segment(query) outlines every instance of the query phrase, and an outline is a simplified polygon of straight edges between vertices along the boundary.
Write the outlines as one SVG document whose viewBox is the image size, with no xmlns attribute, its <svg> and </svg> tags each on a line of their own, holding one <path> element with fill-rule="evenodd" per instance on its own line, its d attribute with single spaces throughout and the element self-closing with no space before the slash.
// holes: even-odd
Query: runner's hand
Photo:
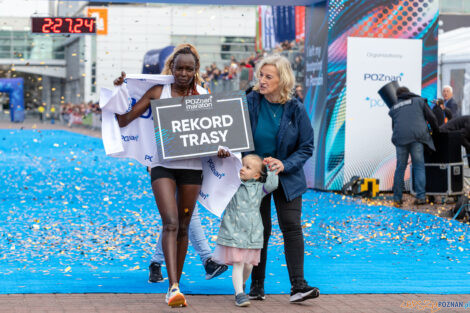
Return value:
<svg viewBox="0 0 470 313">
<path fill-rule="evenodd" d="M 219 149 L 218 152 L 217 156 L 220 158 L 225 158 L 230 156 L 230 152 L 223 149 Z"/>
<path fill-rule="evenodd" d="M 125 80 L 126 74 L 123 70 L 121 73 L 121 76 L 117 78 L 114 80 L 114 84 L 115 86 L 119 86 L 123 84 L 124 80 Z"/>
<path fill-rule="evenodd" d="M 115 115 L 118 122 L 119 127 L 123 127 L 127 126 L 129 122 L 127 120 L 127 115 L 125 114 L 122 115 L 116 114 Z"/>
</svg>

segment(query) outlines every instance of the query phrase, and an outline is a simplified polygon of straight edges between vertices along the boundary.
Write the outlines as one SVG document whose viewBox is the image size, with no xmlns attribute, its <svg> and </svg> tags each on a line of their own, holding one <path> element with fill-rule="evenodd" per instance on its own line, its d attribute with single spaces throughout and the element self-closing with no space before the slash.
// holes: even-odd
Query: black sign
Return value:
<svg viewBox="0 0 470 313">
<path fill-rule="evenodd" d="M 244 90 L 232 92 L 154 100 L 151 101 L 151 105 L 155 128 L 156 141 L 160 160 L 176 160 L 207 156 L 216 155 L 219 146 L 226 146 L 233 152 L 240 152 L 254 150 L 252 134 L 246 98 Z"/>
<path fill-rule="evenodd" d="M 85 18 L 77 17 L 32 17 L 32 33 L 49 34 L 96 34 L 96 27 L 95 18 L 89 17 Z"/>
</svg>

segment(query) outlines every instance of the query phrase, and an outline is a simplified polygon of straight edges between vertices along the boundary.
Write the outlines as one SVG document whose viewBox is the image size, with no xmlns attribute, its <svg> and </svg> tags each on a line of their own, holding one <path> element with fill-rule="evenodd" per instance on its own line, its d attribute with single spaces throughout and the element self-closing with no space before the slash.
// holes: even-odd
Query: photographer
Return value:
<svg viewBox="0 0 470 313">
<path fill-rule="evenodd" d="M 402 195 L 404 183 L 404 176 L 410 154 L 412 160 L 414 184 L 416 192 L 416 196 L 415 205 L 426 204 L 425 193 L 425 177 L 424 154 L 424 144 L 434 151 L 435 149 L 428 127 L 427 122 L 429 123 L 433 131 L 438 134 L 439 130 L 436 118 L 427 103 L 425 99 L 410 92 L 407 87 L 399 87 L 396 91 L 398 102 L 390 108 L 389 114 L 392 119 L 392 126 L 393 130 L 392 141 L 396 147 L 397 159 L 397 165 L 394 177 L 393 191 L 394 195 L 394 201 L 397 206 L 402 206 Z"/>
</svg>

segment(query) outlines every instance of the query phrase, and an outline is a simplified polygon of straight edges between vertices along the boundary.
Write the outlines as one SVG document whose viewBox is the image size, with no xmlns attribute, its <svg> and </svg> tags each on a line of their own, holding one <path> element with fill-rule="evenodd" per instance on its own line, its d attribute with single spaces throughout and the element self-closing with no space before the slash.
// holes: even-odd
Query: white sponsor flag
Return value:
<svg viewBox="0 0 470 313">
<path fill-rule="evenodd" d="M 241 183 L 239 176 L 239 173 L 242 166 L 240 153 L 235 154 L 230 151 L 230 157 L 224 158 L 220 158 L 216 156 L 212 157 L 207 157 L 202 159 L 203 173 L 203 184 L 201 188 L 199 200 L 200 204 L 214 214 L 220 217 L 233 196 L 238 189 Z M 218 147 L 227 151 L 229 151 L 229 149 L 225 147 Z"/>
<path fill-rule="evenodd" d="M 172 75 L 159 75 L 140 74 L 136 75 L 127 75 L 126 80 L 122 85 L 115 87 L 113 91 L 103 88 L 100 90 L 100 107 L 102 110 L 102 134 L 103 142 L 106 154 L 113 157 L 130 158 L 134 159 L 145 166 L 150 166 L 152 162 L 156 162 L 157 152 L 154 130 L 154 125 L 150 107 L 138 118 L 125 127 L 120 128 L 117 121 L 115 114 L 123 114 L 129 111 L 136 102 L 141 99 L 147 90 L 156 85 L 170 84 L 174 80 Z"/>
</svg>

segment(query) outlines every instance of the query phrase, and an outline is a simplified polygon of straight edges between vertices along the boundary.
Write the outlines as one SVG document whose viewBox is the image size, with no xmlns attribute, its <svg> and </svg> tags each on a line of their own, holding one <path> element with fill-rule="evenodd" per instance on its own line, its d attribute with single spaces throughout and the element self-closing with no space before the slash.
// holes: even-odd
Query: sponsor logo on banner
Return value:
<svg viewBox="0 0 470 313">
<path fill-rule="evenodd" d="M 207 161 L 212 172 L 214 176 L 218 178 L 219 179 L 223 179 L 221 178 L 225 176 L 225 173 L 222 173 L 218 172 L 212 159 L 208 159 Z"/>
<path fill-rule="evenodd" d="M 364 73 L 363 80 L 366 81 L 370 80 L 371 81 L 379 81 L 384 82 L 397 81 L 401 82 L 404 74 L 402 73 L 401 73 L 398 75 L 390 75 L 382 73 Z"/>
<path fill-rule="evenodd" d="M 149 108 L 139 117 L 142 118 L 147 119 L 152 118 L 153 121 L 152 113 L 150 105 Z M 133 98 L 129 97 L 131 98 L 128 98 L 128 107 L 127 112 L 131 111 L 132 107 L 136 104 L 137 100 L 138 99 Z"/>
<path fill-rule="evenodd" d="M 129 112 L 136 103 L 138 101 L 134 98 L 129 97 L 128 100 L 128 105 L 127 112 Z"/>
<path fill-rule="evenodd" d="M 376 98 L 366 97 L 365 99 L 368 104 L 369 107 L 371 108 L 380 107 L 384 107 L 386 105 L 384 101 L 382 99 Z"/>
<path fill-rule="evenodd" d="M 204 199 L 204 200 L 208 198 L 209 198 L 209 194 L 203 193 L 205 192 L 200 191 L 199 193 L 200 197 Z"/>
<path fill-rule="evenodd" d="M 374 58 L 395 58 L 402 59 L 403 57 L 403 55 L 402 54 L 394 53 L 383 53 L 367 52 L 367 57 Z"/>
<path fill-rule="evenodd" d="M 185 102 L 186 110 L 189 111 L 209 110 L 213 108 L 212 102 L 212 96 L 208 97 L 210 98 L 204 99 L 199 98 L 197 99 L 185 99 Z"/>
<path fill-rule="evenodd" d="M 121 135 L 123 141 L 125 142 L 134 141 L 138 141 L 139 136 L 137 135 L 133 136 L 135 135 L 131 135 L 127 136 Z"/>
</svg>

